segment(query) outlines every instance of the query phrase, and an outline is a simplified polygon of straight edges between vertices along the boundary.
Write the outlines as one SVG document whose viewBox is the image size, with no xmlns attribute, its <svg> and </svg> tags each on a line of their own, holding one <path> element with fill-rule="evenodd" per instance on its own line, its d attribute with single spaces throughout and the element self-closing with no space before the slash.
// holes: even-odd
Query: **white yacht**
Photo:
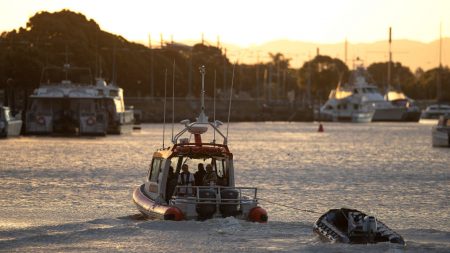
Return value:
<svg viewBox="0 0 450 253">
<path fill-rule="evenodd" d="M 318 116 L 319 120 L 340 121 L 363 123 L 371 122 L 374 115 L 375 111 L 370 99 L 369 95 L 373 93 L 377 88 L 366 83 L 363 70 L 359 68 L 353 71 L 349 82 L 343 85 L 338 84 L 337 88 L 331 91 L 327 102 L 320 108 Z"/>
<path fill-rule="evenodd" d="M 26 116 L 26 134 L 54 134 L 95 135 L 120 134 L 126 130 L 131 131 L 133 120 L 133 112 L 125 108 L 122 89 L 113 84 L 107 84 L 103 79 L 97 78 L 95 86 L 92 82 L 92 76 L 89 69 L 83 68 L 74 68 L 67 64 L 62 68 L 45 68 L 41 80 L 40 86 L 29 98 L 29 106 Z"/>
<path fill-rule="evenodd" d="M 21 115 L 19 114 L 15 115 L 15 118 L 11 113 L 10 108 L 5 106 L 0 106 L 0 138 L 2 137 L 7 138 L 5 137 L 19 136 L 21 131 L 22 124 Z"/>
<path fill-rule="evenodd" d="M 437 125 L 432 128 L 432 145 L 435 147 L 450 147 L 450 113 L 445 115 L 440 116 L 439 120 Z"/>
<path fill-rule="evenodd" d="M 320 108 L 320 118 L 324 120 L 360 122 L 381 121 L 404 121 L 408 114 L 409 106 L 402 106 L 391 101 L 387 101 L 379 91 L 378 87 L 372 83 L 370 75 L 364 67 L 361 65 L 353 70 L 347 83 L 343 85 L 339 85 L 336 89 L 331 91 L 328 101 Z"/>
<path fill-rule="evenodd" d="M 450 114 L 450 105 L 440 104 L 429 105 L 423 112 L 422 110 L 421 117 L 423 119 L 437 119 L 441 116 L 445 115 L 446 114 Z"/>
</svg>

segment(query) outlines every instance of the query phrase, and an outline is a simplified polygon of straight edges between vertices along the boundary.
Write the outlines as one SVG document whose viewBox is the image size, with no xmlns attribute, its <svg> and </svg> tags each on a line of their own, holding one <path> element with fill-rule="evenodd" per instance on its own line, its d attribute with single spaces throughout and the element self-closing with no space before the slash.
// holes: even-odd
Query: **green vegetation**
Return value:
<svg viewBox="0 0 450 253">
<path fill-rule="evenodd" d="M 197 73 L 199 65 L 206 65 L 209 71 L 206 77 L 207 93 L 211 95 L 215 71 L 218 94 L 225 96 L 225 91 L 230 87 L 233 69 L 235 74 L 235 94 L 241 98 L 256 98 L 270 100 L 286 100 L 288 94 L 294 91 L 298 100 L 306 101 L 309 81 L 313 101 L 325 101 L 329 92 L 341 79 L 348 75 L 349 68 L 341 61 L 324 55 L 319 55 L 298 69 L 291 68 L 289 62 L 281 53 L 271 54 L 271 61 L 251 65 L 247 64 L 231 63 L 224 49 L 203 44 L 197 44 L 192 47 L 174 43 L 168 43 L 159 48 L 150 48 L 140 44 L 130 42 L 122 37 L 101 30 L 95 21 L 86 19 L 84 15 L 66 10 L 54 13 L 40 12 L 30 18 L 25 28 L 1 34 L 0 41 L 0 89 L 7 87 L 28 94 L 39 85 L 40 74 L 43 67 L 51 65 L 62 66 L 67 56 L 71 65 L 91 68 L 97 77 L 101 75 L 110 81 L 116 78 L 116 83 L 125 90 L 125 96 L 162 96 L 164 92 L 165 69 L 168 70 L 168 85 L 172 80 L 172 68 L 174 61 L 176 65 L 175 74 L 175 95 L 180 97 L 189 95 L 198 96 L 200 77 Z M 392 70 L 392 85 L 401 89 L 409 96 L 415 99 L 435 99 L 439 68 L 426 71 L 418 70 L 414 73 L 400 63 L 394 63 Z M 386 86 L 387 74 L 387 63 L 374 63 L 367 68 L 377 83 L 382 87 Z M 446 67 L 441 70 L 441 78 L 443 99 L 450 101 L 450 69 Z"/>
</svg>

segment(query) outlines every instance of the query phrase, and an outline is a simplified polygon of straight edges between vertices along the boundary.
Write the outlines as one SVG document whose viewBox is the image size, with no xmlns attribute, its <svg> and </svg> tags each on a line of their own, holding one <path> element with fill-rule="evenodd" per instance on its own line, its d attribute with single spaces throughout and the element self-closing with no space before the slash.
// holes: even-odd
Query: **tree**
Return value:
<svg viewBox="0 0 450 253">
<path fill-rule="evenodd" d="M 414 96 L 416 92 L 414 86 L 415 80 L 415 76 L 408 67 L 402 66 L 401 62 L 392 63 L 391 68 L 391 79 L 389 83 L 388 78 L 388 62 L 381 63 L 373 63 L 367 68 L 369 72 L 374 80 L 376 84 L 384 93 L 390 84 L 390 88 L 402 91 L 406 94 L 410 96 Z"/>
<path fill-rule="evenodd" d="M 311 92 L 312 98 L 318 99 L 323 101 L 327 99 L 329 92 L 336 87 L 339 82 L 348 75 L 348 68 L 345 63 L 338 59 L 323 55 L 318 55 L 312 60 L 304 63 L 303 66 L 299 69 L 300 83 L 300 87 L 303 92 L 307 92 L 307 85 L 309 81 L 311 84 Z"/>
</svg>

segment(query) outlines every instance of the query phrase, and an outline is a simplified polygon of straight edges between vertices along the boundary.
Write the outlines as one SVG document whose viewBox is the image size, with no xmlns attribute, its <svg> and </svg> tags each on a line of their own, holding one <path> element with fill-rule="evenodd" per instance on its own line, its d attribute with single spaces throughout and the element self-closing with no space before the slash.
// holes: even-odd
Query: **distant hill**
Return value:
<svg viewBox="0 0 450 253">
<path fill-rule="evenodd" d="M 333 44 L 323 44 L 319 43 L 285 40 L 277 40 L 258 45 L 251 46 L 247 48 L 243 48 L 232 44 L 227 44 L 221 45 L 228 50 L 230 59 L 234 61 L 239 57 L 239 62 L 254 63 L 258 60 L 263 61 L 269 61 L 268 52 L 279 52 L 291 59 L 291 67 L 301 67 L 302 64 L 315 56 L 319 47 L 320 54 L 338 58 L 344 61 L 345 55 L 345 49 L 344 42 Z M 405 66 L 409 67 L 413 72 L 419 67 L 425 70 L 431 69 L 439 65 L 439 40 L 433 41 L 429 43 L 425 43 L 409 40 L 393 40 L 392 45 L 393 61 L 400 62 Z M 348 43 L 347 64 L 351 69 L 352 65 L 352 60 L 358 57 L 363 60 L 366 66 L 376 62 L 386 62 L 388 59 L 388 41 L 379 41 L 371 43 Z M 450 66 L 450 38 L 444 38 L 442 44 L 442 60 L 443 66 Z"/>
</svg>

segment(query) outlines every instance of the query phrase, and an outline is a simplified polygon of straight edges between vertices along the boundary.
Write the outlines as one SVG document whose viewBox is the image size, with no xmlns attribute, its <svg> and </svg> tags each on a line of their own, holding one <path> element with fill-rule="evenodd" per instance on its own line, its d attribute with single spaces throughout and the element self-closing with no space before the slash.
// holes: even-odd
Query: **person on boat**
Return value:
<svg viewBox="0 0 450 253">
<path fill-rule="evenodd" d="M 175 190 L 177 183 L 177 176 L 174 172 L 174 169 L 171 165 L 169 168 L 167 181 L 166 188 L 166 202 L 168 203 L 172 196 Z"/>
<path fill-rule="evenodd" d="M 179 187 L 178 194 L 180 196 L 191 196 L 193 195 L 193 191 L 192 186 L 194 182 L 194 177 L 189 171 L 188 165 L 187 164 L 183 164 L 182 167 L 182 173 L 179 175 L 178 180 L 178 185 L 183 187 Z"/>
<path fill-rule="evenodd" d="M 214 172 L 211 164 L 207 164 L 206 167 L 206 173 L 203 179 L 203 185 L 208 186 L 215 186 L 217 183 L 217 176 L 215 172 Z"/>
<path fill-rule="evenodd" d="M 203 179 L 206 174 L 206 172 L 203 163 L 199 163 L 198 166 L 198 171 L 194 174 L 195 182 L 195 186 L 199 186 L 203 185 Z"/>
</svg>

